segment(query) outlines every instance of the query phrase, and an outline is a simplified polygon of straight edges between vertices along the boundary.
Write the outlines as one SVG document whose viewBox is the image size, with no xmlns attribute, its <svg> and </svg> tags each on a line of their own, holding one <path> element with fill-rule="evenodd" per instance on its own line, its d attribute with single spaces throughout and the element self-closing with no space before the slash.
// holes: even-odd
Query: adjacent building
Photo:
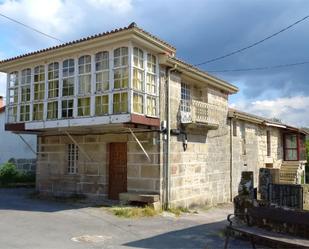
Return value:
<svg viewBox="0 0 309 249">
<path fill-rule="evenodd" d="M 37 188 L 40 192 L 57 195 L 84 194 L 91 198 L 104 199 L 146 200 L 159 202 L 165 205 L 180 205 L 185 206 L 205 204 L 213 204 L 230 201 L 237 191 L 240 171 L 254 168 L 257 173 L 259 167 L 280 167 L 284 158 L 278 151 L 273 141 L 270 156 L 261 151 L 267 148 L 262 141 L 268 135 L 270 140 L 280 140 L 280 132 L 287 128 L 271 126 L 275 132 L 267 133 L 269 127 L 262 122 L 253 122 L 254 118 L 243 119 L 236 111 L 228 110 L 228 96 L 239 91 L 236 87 L 176 58 L 176 48 L 143 30 L 133 23 L 126 27 L 2 61 L 0 63 L 0 71 L 7 73 L 7 86 L 6 129 L 15 133 L 35 133 L 38 137 L 37 172 Z M 300 142 L 302 131 L 295 129 L 295 133 Z M 294 159 L 292 150 L 286 151 Z M 254 154 L 254 158 L 250 157 L 250 153 Z"/>
<path fill-rule="evenodd" d="M 6 121 L 5 120 L 5 109 L 3 98 L 4 97 L 0 96 L 0 142 L 1 146 L 0 151 L 0 165 L 1 165 L 9 161 L 14 163 L 18 170 L 30 172 L 35 172 L 36 158 L 36 135 L 18 135 L 4 129 Z"/>
</svg>

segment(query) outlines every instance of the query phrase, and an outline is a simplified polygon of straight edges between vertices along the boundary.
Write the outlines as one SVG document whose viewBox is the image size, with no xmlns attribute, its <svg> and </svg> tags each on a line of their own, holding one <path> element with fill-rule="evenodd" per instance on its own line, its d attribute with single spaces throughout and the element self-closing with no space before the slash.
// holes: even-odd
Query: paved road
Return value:
<svg viewBox="0 0 309 249">
<path fill-rule="evenodd" d="M 159 249 L 169 248 L 202 249 L 223 248 L 222 230 L 225 226 L 226 215 L 231 212 L 230 208 L 213 209 L 204 213 L 184 215 L 179 218 L 158 216 L 153 218 L 125 219 L 116 217 L 101 209 L 93 207 L 79 207 L 63 203 L 28 198 L 32 189 L 0 189 L 0 249 L 93 249 L 136 248 Z M 244 241 L 234 240 L 229 247 L 233 249 L 250 248 L 250 244 Z"/>
</svg>

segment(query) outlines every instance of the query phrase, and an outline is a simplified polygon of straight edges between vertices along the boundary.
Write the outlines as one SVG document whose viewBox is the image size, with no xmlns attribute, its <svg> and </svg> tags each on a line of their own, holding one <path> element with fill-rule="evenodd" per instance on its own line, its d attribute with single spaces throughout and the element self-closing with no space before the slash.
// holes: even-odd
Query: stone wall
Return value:
<svg viewBox="0 0 309 249">
<path fill-rule="evenodd" d="M 229 160 L 230 156 L 229 147 L 229 127 L 227 124 L 227 112 L 228 108 L 227 101 L 227 94 L 220 92 L 220 90 L 206 86 L 201 86 L 197 83 L 182 79 L 180 74 L 172 73 L 170 82 L 171 96 L 171 129 L 179 128 L 182 132 L 187 132 L 187 139 L 188 143 L 185 151 L 183 145 L 184 134 L 171 137 L 171 147 L 170 190 L 171 206 L 178 206 L 207 205 L 213 205 L 230 201 L 230 194 L 229 187 L 230 181 Z M 179 112 L 181 96 L 181 83 L 182 81 L 190 85 L 192 98 L 210 103 L 217 106 L 216 118 L 219 122 L 219 128 L 216 130 L 210 130 L 206 127 L 186 128 L 181 125 L 179 117 Z"/>
<path fill-rule="evenodd" d="M 236 136 L 232 135 L 233 151 L 233 196 L 236 196 L 237 194 L 238 185 L 240 180 L 242 171 L 253 171 L 254 175 L 254 180 L 255 186 L 253 187 L 258 187 L 259 177 L 259 169 L 267 167 L 280 168 L 282 162 L 283 156 L 283 148 L 280 130 L 279 128 L 271 127 L 267 127 L 259 125 L 245 121 L 240 120 L 236 120 Z M 267 141 L 266 134 L 268 129 L 271 133 L 271 155 L 267 157 Z M 244 125 L 245 129 L 245 145 L 246 154 L 243 153 L 243 143 L 241 133 L 241 126 Z"/>
<path fill-rule="evenodd" d="M 78 168 L 78 174 L 67 174 L 68 163 L 67 158 L 67 144 L 73 143 L 68 136 L 43 136 L 39 137 L 39 153 L 37 165 L 37 189 L 42 192 L 51 193 L 55 195 L 60 195 L 83 194 L 89 197 L 103 198 L 107 198 L 109 177 L 108 173 L 109 157 L 108 144 L 114 142 L 127 142 L 127 187 L 128 191 L 136 192 L 137 191 L 141 192 L 160 193 L 160 188 L 159 183 L 160 179 L 159 164 L 159 156 L 158 145 L 153 145 L 153 138 L 156 138 L 157 134 L 152 133 L 135 133 L 149 154 L 151 159 L 150 163 L 138 145 L 130 134 L 121 134 L 81 135 L 72 137 L 91 159 L 91 161 L 79 149 Z"/>
</svg>

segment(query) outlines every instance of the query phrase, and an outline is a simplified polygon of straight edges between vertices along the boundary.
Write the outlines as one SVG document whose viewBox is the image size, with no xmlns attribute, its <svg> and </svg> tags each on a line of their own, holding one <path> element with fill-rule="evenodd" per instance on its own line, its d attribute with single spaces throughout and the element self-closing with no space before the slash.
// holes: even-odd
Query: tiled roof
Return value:
<svg viewBox="0 0 309 249">
<path fill-rule="evenodd" d="M 135 29 L 141 32 L 159 42 L 162 43 L 167 46 L 174 50 L 175 50 L 175 47 L 162 40 L 146 31 L 138 27 L 136 23 L 132 22 L 129 26 L 101 33 L 86 37 L 76 40 L 62 44 L 55 46 L 32 52 L 24 54 L 14 57 L 6 59 L 0 61 L 0 65 L 3 63 L 26 57 L 29 56 L 34 55 L 53 50 L 61 48 L 75 44 L 80 43 L 98 38 L 110 35 L 124 31 L 128 30 Z"/>
<path fill-rule="evenodd" d="M 233 108 L 229 108 L 229 113 L 237 114 L 258 120 L 263 124 L 267 123 L 271 124 L 285 127 L 287 129 L 291 130 L 295 130 L 301 133 L 305 134 L 309 134 L 307 130 L 306 132 L 306 129 L 300 128 L 283 123 L 267 118 L 259 116 L 249 113 L 241 111 L 238 110 Z"/>
</svg>

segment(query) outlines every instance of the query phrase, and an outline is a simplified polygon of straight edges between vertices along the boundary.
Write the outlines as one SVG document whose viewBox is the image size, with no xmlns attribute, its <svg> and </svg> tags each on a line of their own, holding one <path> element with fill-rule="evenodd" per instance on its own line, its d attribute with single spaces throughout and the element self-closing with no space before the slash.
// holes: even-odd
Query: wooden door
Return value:
<svg viewBox="0 0 309 249">
<path fill-rule="evenodd" d="M 109 150 L 110 148 L 109 157 L 109 199 L 118 200 L 119 198 L 119 193 L 126 192 L 127 192 L 127 144 L 125 143 L 110 143 Z"/>
</svg>

